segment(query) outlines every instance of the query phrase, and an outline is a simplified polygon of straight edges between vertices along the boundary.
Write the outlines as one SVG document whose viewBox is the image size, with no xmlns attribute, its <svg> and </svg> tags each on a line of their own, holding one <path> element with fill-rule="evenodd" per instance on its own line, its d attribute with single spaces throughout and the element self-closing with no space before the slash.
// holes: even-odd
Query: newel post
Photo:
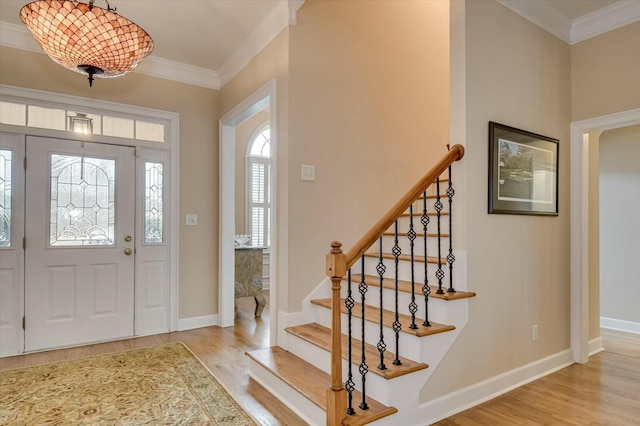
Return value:
<svg viewBox="0 0 640 426">
<path fill-rule="evenodd" d="M 346 257 L 341 249 L 342 243 L 335 241 L 330 244 L 332 248 L 326 259 L 326 272 L 332 283 L 332 319 L 331 338 L 332 342 L 331 359 L 331 382 L 330 386 L 327 390 L 327 403 L 326 407 L 327 421 L 327 426 L 335 426 L 342 425 L 342 421 L 346 417 L 347 401 L 347 395 L 343 384 L 342 375 L 341 321 L 341 300 L 340 296 L 341 282 L 346 273 Z"/>
</svg>

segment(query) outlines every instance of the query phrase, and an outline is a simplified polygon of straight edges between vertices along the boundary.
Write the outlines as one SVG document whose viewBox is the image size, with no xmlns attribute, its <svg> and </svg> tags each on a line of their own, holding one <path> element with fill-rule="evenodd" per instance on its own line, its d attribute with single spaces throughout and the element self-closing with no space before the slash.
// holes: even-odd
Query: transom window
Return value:
<svg viewBox="0 0 640 426">
<path fill-rule="evenodd" d="M 255 246 L 270 247 L 270 218 L 271 196 L 271 159 L 270 128 L 268 125 L 258 131 L 249 145 L 249 153 L 247 163 L 248 176 L 247 183 L 248 204 L 247 208 L 248 214 L 248 226 L 251 236 L 251 244 Z"/>
</svg>

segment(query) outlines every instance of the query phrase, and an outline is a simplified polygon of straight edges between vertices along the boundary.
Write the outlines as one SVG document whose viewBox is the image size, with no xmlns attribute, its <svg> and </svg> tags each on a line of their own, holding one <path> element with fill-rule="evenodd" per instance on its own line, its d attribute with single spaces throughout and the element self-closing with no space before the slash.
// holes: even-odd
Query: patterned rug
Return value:
<svg viewBox="0 0 640 426">
<path fill-rule="evenodd" d="M 235 426 L 256 424 L 191 352 L 181 342 L 165 345 L 116 353 L 81 359 L 0 372 L 0 425 L 216 425 Z"/>
</svg>

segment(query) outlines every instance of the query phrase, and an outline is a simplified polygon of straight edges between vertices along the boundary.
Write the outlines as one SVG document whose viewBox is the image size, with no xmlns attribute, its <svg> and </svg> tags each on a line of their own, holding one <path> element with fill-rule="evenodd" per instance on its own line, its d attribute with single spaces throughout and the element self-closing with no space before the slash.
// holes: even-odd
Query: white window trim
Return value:
<svg viewBox="0 0 640 426">
<path fill-rule="evenodd" d="M 165 199 L 168 203 L 166 226 L 168 231 L 167 238 L 169 256 L 169 331 L 175 331 L 178 327 L 178 264 L 179 254 L 178 250 L 179 166 L 179 113 L 110 102 L 6 85 L 0 85 L 0 100 L 49 107 L 76 108 L 108 115 L 126 117 L 167 124 L 166 135 L 166 142 L 162 143 L 135 139 L 112 137 L 100 135 L 86 135 L 63 131 L 14 125 L 0 124 L 0 131 L 15 134 L 67 139 L 72 135 L 75 140 L 86 140 L 92 142 L 131 146 L 135 147 L 137 157 L 143 151 L 154 150 L 168 152 L 170 157 L 169 186 L 170 196 Z M 152 332 L 144 332 L 138 335 L 155 334 Z"/>
<path fill-rule="evenodd" d="M 265 157 L 253 157 L 251 154 L 251 148 L 256 139 L 270 124 L 269 120 L 265 120 L 257 126 L 248 140 L 245 155 L 245 229 L 248 234 L 252 229 L 252 209 L 251 211 L 252 201 L 250 188 L 251 182 L 251 168 L 252 158 L 260 159 L 262 162 L 271 164 L 269 184 L 270 186 L 273 175 L 273 165 L 272 154 L 268 159 Z M 270 246 L 265 248 L 264 252 L 267 253 L 270 251 Z M 268 207 L 272 207 L 270 202 Z"/>
</svg>

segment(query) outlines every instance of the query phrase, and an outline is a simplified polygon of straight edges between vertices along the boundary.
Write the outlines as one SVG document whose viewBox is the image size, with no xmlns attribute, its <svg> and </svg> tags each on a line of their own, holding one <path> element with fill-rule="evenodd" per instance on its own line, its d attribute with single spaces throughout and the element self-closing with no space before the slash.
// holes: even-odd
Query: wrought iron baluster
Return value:
<svg viewBox="0 0 640 426">
<path fill-rule="evenodd" d="M 361 374 L 362 388 L 362 400 L 359 406 L 361 409 L 365 410 L 369 408 L 366 400 L 366 375 L 368 372 L 368 365 L 366 364 L 365 343 L 365 295 L 368 289 L 368 287 L 365 281 L 365 258 L 363 254 L 361 258 L 361 281 L 359 285 L 359 291 L 361 295 L 361 303 L 362 307 L 361 316 L 361 339 L 362 343 L 361 358 L 361 362 L 359 366 L 359 373 Z"/>
<path fill-rule="evenodd" d="M 449 173 L 449 178 L 448 187 L 446 193 L 448 197 L 449 203 L 449 248 L 447 257 L 447 261 L 449 268 L 449 287 L 447 291 L 454 294 L 455 290 L 453 287 L 453 264 L 455 261 L 455 257 L 453 253 L 452 246 L 452 200 L 455 193 L 452 184 L 452 179 L 451 166 L 450 164 L 448 169 Z"/>
<path fill-rule="evenodd" d="M 409 305 L 409 311 L 411 314 L 411 323 L 409 326 L 410 329 L 417 329 L 418 327 L 415 322 L 415 314 L 419 308 L 415 302 L 415 275 L 414 268 L 415 264 L 414 259 L 414 242 L 416 238 L 416 233 L 414 229 L 413 220 L 413 203 L 409 208 L 409 216 L 410 220 L 409 225 L 409 230 L 407 234 L 408 238 L 410 242 L 410 255 L 411 277 L 411 301 Z M 425 256 L 425 262 L 427 260 Z"/>
<path fill-rule="evenodd" d="M 437 260 L 438 268 L 436 272 L 436 277 L 438 280 L 438 290 L 435 292 L 438 294 L 444 294 L 444 291 L 442 289 L 442 280 L 444 277 L 444 273 L 442 269 L 441 244 L 441 213 L 443 209 L 443 205 L 441 201 L 440 190 L 440 180 L 439 176 L 436 180 L 436 201 L 434 204 L 434 208 L 437 214 L 437 236 L 438 256 Z"/>
<path fill-rule="evenodd" d="M 423 323 L 424 326 L 431 326 L 429 320 L 428 307 L 429 297 L 431 290 L 429 285 L 428 268 L 428 260 L 427 242 L 428 234 L 427 230 L 430 219 L 428 215 L 427 208 L 427 195 L 426 190 L 423 194 L 423 210 L 421 218 L 421 222 L 423 226 L 423 230 L 424 236 L 423 235 L 425 260 L 424 265 L 424 283 L 422 288 L 422 292 L 425 298 L 425 319 Z"/>
<path fill-rule="evenodd" d="M 352 297 L 352 286 L 351 267 L 348 271 L 348 278 L 347 297 L 344 302 L 348 312 L 348 377 L 345 383 L 345 388 L 348 394 L 348 401 L 347 414 L 350 415 L 356 414 L 352 404 L 353 396 L 353 392 L 355 389 L 355 384 L 353 380 L 352 369 L 352 310 L 355 305 L 354 299 Z"/>
<path fill-rule="evenodd" d="M 399 282 L 398 268 L 399 262 L 399 257 L 401 254 L 401 250 L 398 243 L 398 221 L 396 220 L 394 224 L 394 245 L 392 249 L 392 254 L 394 255 L 395 263 L 395 316 L 393 324 L 393 329 L 395 333 L 395 358 L 392 363 L 395 365 L 401 365 L 401 362 L 399 358 L 399 334 L 401 330 L 401 325 L 399 321 L 399 288 L 398 290 Z"/>
<path fill-rule="evenodd" d="M 380 330 L 379 341 L 377 344 L 377 348 L 380 354 L 380 362 L 378 366 L 378 370 L 386 370 L 387 368 L 384 362 L 384 353 L 386 350 L 386 343 L 384 342 L 383 325 L 383 294 L 384 274 L 386 271 L 386 267 L 383 261 L 383 246 L 382 235 L 379 239 L 379 262 L 376 268 L 377 272 L 379 276 L 379 289 L 380 301 L 379 312 Z"/>
</svg>

